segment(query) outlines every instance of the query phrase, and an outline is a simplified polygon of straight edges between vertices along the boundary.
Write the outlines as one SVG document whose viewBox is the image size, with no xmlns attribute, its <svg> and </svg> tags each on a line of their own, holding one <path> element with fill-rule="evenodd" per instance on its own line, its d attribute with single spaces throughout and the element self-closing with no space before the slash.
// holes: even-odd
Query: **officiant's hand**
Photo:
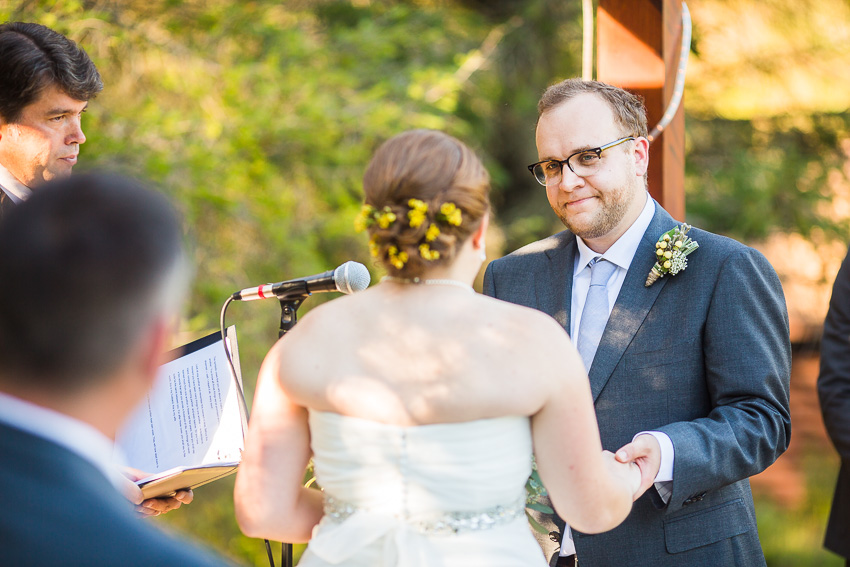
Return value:
<svg viewBox="0 0 850 567">
<path fill-rule="evenodd" d="M 129 467 L 125 467 L 122 472 L 128 480 L 127 484 L 123 489 L 124 496 L 133 504 L 136 512 L 139 517 L 151 517 L 158 516 L 179 508 L 184 504 L 188 504 L 192 502 L 193 498 L 193 490 L 184 490 L 178 491 L 173 497 L 165 497 L 155 498 L 144 500 L 141 489 L 136 485 L 134 481 L 149 476 L 149 474 Z"/>
<path fill-rule="evenodd" d="M 635 501 L 652 486 L 659 471 L 661 463 L 661 448 L 656 438 L 652 435 L 643 434 L 637 436 L 632 442 L 621 447 L 616 453 L 616 459 L 622 463 L 634 462 L 639 467 L 641 474 L 641 481 L 639 489 L 634 496 Z"/>
<path fill-rule="evenodd" d="M 184 504 L 188 504 L 192 502 L 193 498 L 193 490 L 180 490 L 172 497 L 163 497 L 144 500 L 140 504 L 135 507 L 137 513 L 142 516 L 157 516 L 179 508 Z"/>
</svg>

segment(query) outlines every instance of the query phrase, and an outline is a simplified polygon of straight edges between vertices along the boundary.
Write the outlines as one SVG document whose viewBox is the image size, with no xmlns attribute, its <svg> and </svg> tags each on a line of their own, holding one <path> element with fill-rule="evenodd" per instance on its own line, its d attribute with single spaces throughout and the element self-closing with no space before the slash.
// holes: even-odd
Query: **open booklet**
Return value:
<svg viewBox="0 0 850 567">
<path fill-rule="evenodd" d="M 168 496 L 181 489 L 194 488 L 236 472 L 244 445 L 244 432 L 247 422 L 240 400 L 242 384 L 235 330 L 232 326 L 227 329 L 228 347 L 232 354 L 236 380 L 232 376 L 220 333 L 212 334 L 169 352 L 165 363 L 161 367 L 154 386 L 147 397 L 134 412 L 116 437 L 116 460 L 122 460 L 127 466 L 152 474 L 137 481 L 145 498 Z"/>
</svg>

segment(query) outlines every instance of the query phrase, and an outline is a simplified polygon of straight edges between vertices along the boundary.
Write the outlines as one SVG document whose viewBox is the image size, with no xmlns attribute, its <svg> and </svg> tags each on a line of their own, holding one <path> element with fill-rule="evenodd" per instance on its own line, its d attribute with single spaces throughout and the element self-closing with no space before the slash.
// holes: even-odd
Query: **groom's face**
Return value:
<svg viewBox="0 0 850 567">
<path fill-rule="evenodd" d="M 648 162 L 647 142 L 642 137 L 607 149 L 601 152 L 597 171 L 583 177 L 578 176 L 564 165 L 559 183 L 546 186 L 548 200 L 555 213 L 569 230 L 580 237 L 594 250 L 602 252 L 617 240 L 639 216 L 645 202 L 645 188 L 643 178 Z M 576 96 L 545 112 L 538 121 L 536 138 L 539 160 L 555 159 L 563 160 L 577 152 L 600 147 L 627 136 L 633 136 L 634 132 L 625 132 L 616 124 L 614 114 L 608 103 L 596 94 L 585 93 Z"/>
</svg>

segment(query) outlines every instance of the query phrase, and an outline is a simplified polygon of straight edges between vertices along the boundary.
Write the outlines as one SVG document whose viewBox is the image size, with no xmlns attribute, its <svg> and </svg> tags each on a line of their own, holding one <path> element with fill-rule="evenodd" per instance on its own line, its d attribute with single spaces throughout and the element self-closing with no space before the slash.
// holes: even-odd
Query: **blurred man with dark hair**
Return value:
<svg viewBox="0 0 850 567">
<path fill-rule="evenodd" d="M 163 197 L 121 176 L 84 175 L 48 183 L 0 223 L 0 455 L 0 493 L 12 513 L 0 515 L 0 544 L 3 565 L 224 565 L 223 561 L 184 542 L 172 539 L 147 523 L 137 521 L 127 500 L 119 492 L 126 482 L 111 464 L 114 434 L 152 386 L 190 277 L 181 242 L 181 227 L 173 210 Z"/>
<path fill-rule="evenodd" d="M 102 90 L 102 81 L 94 64 L 83 49 L 62 35 L 42 25 L 31 23 L 12 22 L 0 25 L 0 220 L 10 208 L 26 199 L 32 190 L 49 180 L 69 175 L 78 158 L 79 147 L 86 139 L 81 126 L 81 117 L 89 101 Z"/>
</svg>

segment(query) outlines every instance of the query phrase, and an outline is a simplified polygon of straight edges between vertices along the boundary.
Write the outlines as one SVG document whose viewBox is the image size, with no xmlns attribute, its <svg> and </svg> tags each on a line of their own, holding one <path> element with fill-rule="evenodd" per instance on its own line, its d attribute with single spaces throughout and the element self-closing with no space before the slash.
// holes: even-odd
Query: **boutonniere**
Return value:
<svg viewBox="0 0 850 567">
<path fill-rule="evenodd" d="M 688 224 L 682 224 L 662 234 L 655 245 L 656 262 L 649 273 L 645 283 L 646 288 L 650 286 L 656 281 L 668 273 L 675 275 L 687 268 L 687 256 L 700 246 L 696 241 L 687 236 L 687 232 L 692 228 Z"/>
</svg>

